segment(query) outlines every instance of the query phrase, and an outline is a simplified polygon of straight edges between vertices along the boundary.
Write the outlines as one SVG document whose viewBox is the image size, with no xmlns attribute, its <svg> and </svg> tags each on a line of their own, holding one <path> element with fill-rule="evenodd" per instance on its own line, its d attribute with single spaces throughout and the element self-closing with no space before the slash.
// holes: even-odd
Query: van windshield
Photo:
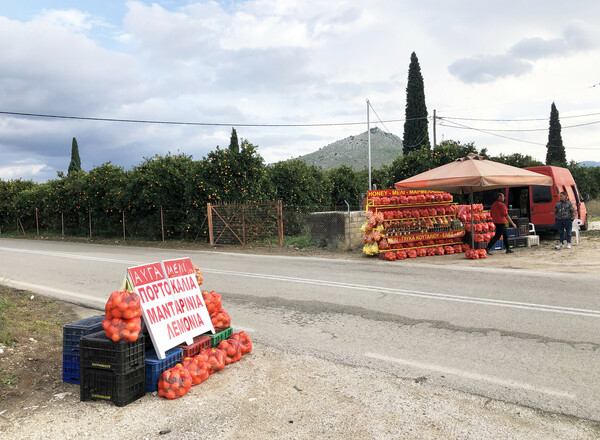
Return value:
<svg viewBox="0 0 600 440">
<path fill-rule="evenodd" d="M 532 187 L 532 203 L 551 203 L 552 201 L 551 186 L 544 186 L 536 185 Z"/>
</svg>

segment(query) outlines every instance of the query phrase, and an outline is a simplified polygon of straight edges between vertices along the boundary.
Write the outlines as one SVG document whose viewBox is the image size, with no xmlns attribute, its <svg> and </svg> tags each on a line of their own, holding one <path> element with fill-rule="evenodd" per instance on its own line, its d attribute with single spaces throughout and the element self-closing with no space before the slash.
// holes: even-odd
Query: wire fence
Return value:
<svg viewBox="0 0 600 440">
<path fill-rule="evenodd" d="M 159 206 L 146 208 L 142 211 L 131 208 L 120 208 L 108 209 L 102 212 L 84 208 L 61 212 L 50 212 L 41 208 L 33 207 L 18 213 L 0 212 L 0 236 L 52 237 L 67 238 L 110 239 L 120 241 L 167 241 L 174 240 L 198 243 L 211 243 L 211 227 L 214 244 L 280 246 L 282 237 L 286 239 L 303 237 L 315 244 L 322 240 L 323 232 L 329 231 L 333 234 L 345 234 L 340 218 L 351 211 L 362 210 L 358 204 L 342 206 L 305 206 L 287 205 L 274 201 L 269 203 L 251 204 L 208 205 L 205 209 L 167 209 Z M 337 213 L 340 215 L 315 215 L 324 213 Z"/>
</svg>

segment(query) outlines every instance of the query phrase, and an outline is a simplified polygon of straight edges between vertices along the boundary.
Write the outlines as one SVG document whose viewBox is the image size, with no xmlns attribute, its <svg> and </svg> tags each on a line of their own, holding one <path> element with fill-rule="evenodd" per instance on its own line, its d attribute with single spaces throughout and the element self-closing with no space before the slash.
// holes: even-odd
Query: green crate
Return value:
<svg viewBox="0 0 600 440">
<path fill-rule="evenodd" d="M 216 347 L 222 341 L 227 339 L 231 336 L 232 332 L 232 327 L 228 327 L 228 328 L 220 332 L 214 334 L 208 333 L 203 334 L 210 337 L 211 339 L 211 347 Z"/>
</svg>

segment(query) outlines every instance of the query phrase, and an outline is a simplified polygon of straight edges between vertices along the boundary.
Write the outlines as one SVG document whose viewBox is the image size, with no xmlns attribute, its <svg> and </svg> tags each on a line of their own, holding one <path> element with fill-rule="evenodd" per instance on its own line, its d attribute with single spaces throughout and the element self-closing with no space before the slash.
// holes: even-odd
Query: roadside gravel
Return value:
<svg viewBox="0 0 600 440">
<path fill-rule="evenodd" d="M 0 430 L 6 439 L 56 439 L 60 438 L 123 439 L 214 439 L 322 439 L 555 439 L 600 439 L 600 429 L 597 423 L 555 415 L 450 390 L 431 387 L 425 383 L 396 377 L 373 370 L 331 363 L 288 351 L 282 352 L 263 345 L 256 345 L 253 352 L 200 385 L 195 387 L 183 398 L 173 401 L 166 401 L 151 394 L 121 409 L 104 402 L 79 402 L 78 386 L 65 384 L 55 397 L 38 408 L 10 409 L 0 417 Z M 70 393 L 62 398 L 60 393 Z"/>
</svg>

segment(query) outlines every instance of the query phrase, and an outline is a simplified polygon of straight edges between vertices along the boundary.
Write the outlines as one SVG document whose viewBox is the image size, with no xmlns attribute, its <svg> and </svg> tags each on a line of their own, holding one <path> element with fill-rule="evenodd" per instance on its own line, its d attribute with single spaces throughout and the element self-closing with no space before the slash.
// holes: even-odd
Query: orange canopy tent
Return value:
<svg viewBox="0 0 600 440">
<path fill-rule="evenodd" d="M 519 186 L 539 185 L 552 186 L 552 178 L 535 172 L 488 160 L 477 154 L 471 153 L 470 154 L 453 162 L 427 171 L 396 183 L 395 184 L 396 189 L 428 189 L 446 191 L 452 193 L 467 194 L 476 191 L 481 191 Z"/>
<path fill-rule="evenodd" d="M 552 177 L 489 160 L 477 154 L 471 153 L 466 156 L 455 161 L 427 171 L 396 183 L 395 187 L 399 190 L 408 189 L 427 189 L 444 191 L 461 194 L 470 194 L 470 203 L 473 204 L 473 192 L 511 187 L 537 185 L 552 186 Z M 473 235 L 471 244 L 473 247 Z"/>
</svg>

